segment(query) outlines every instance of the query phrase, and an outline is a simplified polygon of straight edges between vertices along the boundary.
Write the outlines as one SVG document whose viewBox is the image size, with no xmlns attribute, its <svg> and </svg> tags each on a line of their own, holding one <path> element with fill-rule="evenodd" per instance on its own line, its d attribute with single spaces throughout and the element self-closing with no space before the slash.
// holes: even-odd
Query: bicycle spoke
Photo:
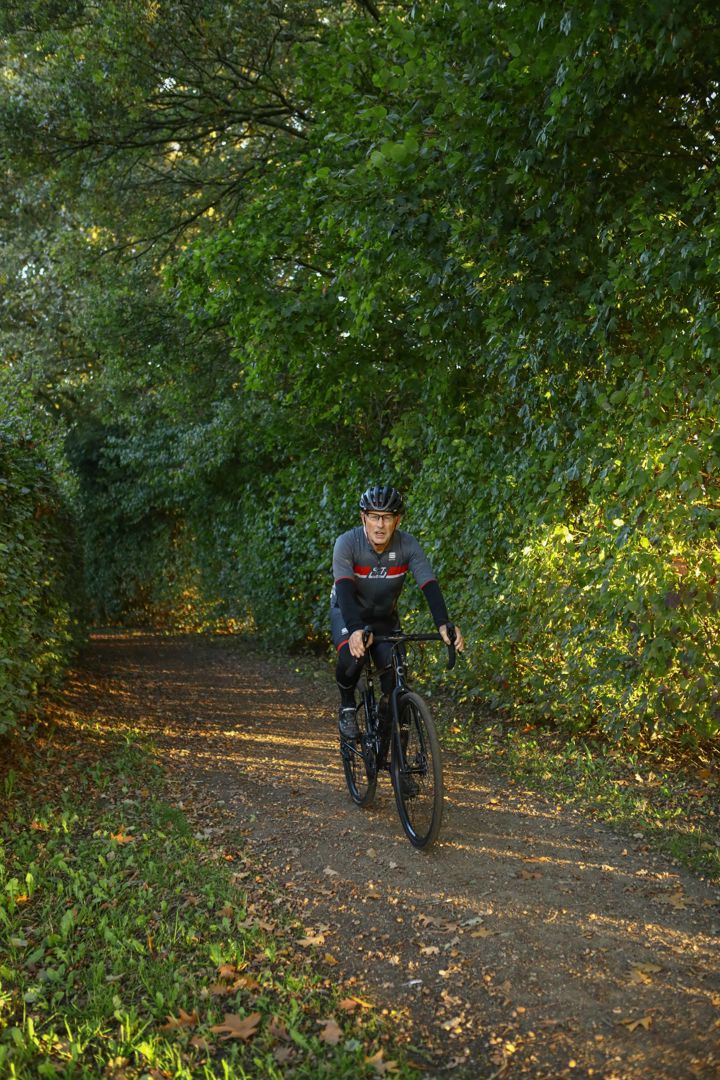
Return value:
<svg viewBox="0 0 720 1080">
<path fill-rule="evenodd" d="M 377 781 L 377 777 L 373 768 L 373 760 L 371 755 L 367 755 L 367 740 L 364 710 L 360 707 L 357 713 L 357 719 L 360 732 L 360 738 L 352 741 L 341 738 L 341 754 L 344 772 L 348 790 L 353 801 L 358 805 L 364 807 L 369 805 L 374 798 Z M 368 770 L 368 760 L 372 766 Z"/>
<path fill-rule="evenodd" d="M 412 844 L 419 848 L 426 847 L 436 839 L 441 825 L 443 802 L 442 770 L 439 747 L 432 719 L 423 700 L 415 693 L 406 693 L 400 704 L 399 745 L 396 737 L 393 748 L 392 775 L 398 811 L 405 831 Z"/>
</svg>

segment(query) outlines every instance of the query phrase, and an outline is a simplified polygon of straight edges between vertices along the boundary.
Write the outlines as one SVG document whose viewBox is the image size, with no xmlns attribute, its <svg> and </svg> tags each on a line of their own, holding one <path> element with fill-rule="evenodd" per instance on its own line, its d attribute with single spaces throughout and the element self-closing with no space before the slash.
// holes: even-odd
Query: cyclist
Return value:
<svg viewBox="0 0 720 1080">
<path fill-rule="evenodd" d="M 350 739 L 357 738 L 355 689 L 366 657 L 363 630 L 368 625 L 377 635 L 386 635 L 399 629 L 397 602 L 407 573 L 412 572 L 425 597 L 438 630 L 446 644 L 450 644 L 448 625 L 450 621 L 442 592 L 424 552 L 416 538 L 398 528 L 404 508 L 403 497 L 397 489 L 388 485 L 376 485 L 368 488 L 360 498 L 361 525 L 344 533 L 336 540 L 333 555 L 334 583 L 331 594 L 331 631 L 337 651 L 336 678 L 340 694 L 339 729 L 341 736 Z M 393 688 L 390 643 L 373 644 L 372 634 L 367 646 L 380 673 L 382 711 Z M 455 626 L 455 647 L 461 651 L 464 647 L 463 635 Z"/>
</svg>

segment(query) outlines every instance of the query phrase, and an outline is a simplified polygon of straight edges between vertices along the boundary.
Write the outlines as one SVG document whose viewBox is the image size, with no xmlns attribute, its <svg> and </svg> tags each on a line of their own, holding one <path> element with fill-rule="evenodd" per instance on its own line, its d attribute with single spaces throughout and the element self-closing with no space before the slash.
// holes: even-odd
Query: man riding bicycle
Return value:
<svg viewBox="0 0 720 1080">
<path fill-rule="evenodd" d="M 446 644 L 450 644 L 450 621 L 442 592 L 425 553 L 416 538 L 398 528 L 404 508 L 402 494 L 388 484 L 368 487 L 360 499 L 361 525 L 342 534 L 335 542 L 333 557 L 333 583 L 330 614 L 332 636 L 337 650 L 336 678 L 340 694 L 339 729 L 341 736 L 348 739 L 358 738 L 355 690 L 369 648 L 380 677 L 382 694 L 381 709 L 393 689 L 392 646 L 386 642 L 373 645 L 373 634 L 365 644 L 363 640 L 364 627 L 369 626 L 376 635 L 386 635 L 399 629 L 397 602 L 407 573 L 412 572 L 425 597 L 438 630 Z M 454 645 L 460 652 L 465 647 L 459 627 L 454 626 Z"/>
</svg>

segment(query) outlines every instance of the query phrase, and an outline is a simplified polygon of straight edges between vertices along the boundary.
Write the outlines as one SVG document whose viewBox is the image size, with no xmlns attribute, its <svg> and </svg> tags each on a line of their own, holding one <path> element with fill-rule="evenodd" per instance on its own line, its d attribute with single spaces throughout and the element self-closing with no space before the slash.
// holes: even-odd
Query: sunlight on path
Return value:
<svg viewBox="0 0 720 1080">
<path fill-rule="evenodd" d="M 95 636 L 88 659 L 93 678 L 83 672 L 72 689 L 78 709 L 87 708 L 88 695 L 97 694 L 96 726 L 143 727 L 188 800 L 198 791 L 222 803 L 255 851 L 268 862 L 307 921 L 321 925 L 343 979 L 412 1012 L 418 1034 L 447 1066 L 474 1068 L 466 1063 L 480 1058 L 500 1076 L 557 1077 L 595 1076 L 610 1080 L 672 1080 L 718 1076 L 720 1029 L 718 893 L 644 848 L 522 792 L 499 790 L 498 781 L 467 765 L 446 760 L 448 798 L 441 842 L 429 853 L 417 853 L 403 838 L 387 776 L 381 778 L 376 806 L 365 813 L 352 806 L 344 789 L 334 726 L 334 695 L 330 680 L 318 687 L 237 644 L 110 633 Z"/>
</svg>

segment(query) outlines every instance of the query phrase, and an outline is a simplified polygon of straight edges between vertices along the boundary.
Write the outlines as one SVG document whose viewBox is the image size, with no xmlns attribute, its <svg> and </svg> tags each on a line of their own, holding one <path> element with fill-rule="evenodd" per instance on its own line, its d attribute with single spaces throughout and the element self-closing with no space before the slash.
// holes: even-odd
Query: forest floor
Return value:
<svg viewBox="0 0 720 1080">
<path fill-rule="evenodd" d="M 317 944 L 317 961 L 346 992 L 398 1014 L 395 1036 L 423 1049 L 424 1075 L 478 1078 L 602 1078 L 606 1080 L 672 1080 L 720 1078 L 720 897 L 718 890 L 654 851 L 638 836 L 630 839 L 505 780 L 489 763 L 472 765 L 446 753 L 446 814 L 439 842 L 427 853 L 415 851 L 403 837 L 388 777 L 381 778 L 374 808 L 360 811 L 349 800 L 340 767 L 331 676 L 309 679 L 294 671 L 292 661 L 266 657 L 252 645 L 229 639 L 179 638 L 109 632 L 95 635 L 65 695 L 75 713 L 102 715 L 115 731 L 142 732 L 152 745 L 175 802 L 210 843 L 240 845 L 277 884 L 284 900 Z"/>
</svg>

